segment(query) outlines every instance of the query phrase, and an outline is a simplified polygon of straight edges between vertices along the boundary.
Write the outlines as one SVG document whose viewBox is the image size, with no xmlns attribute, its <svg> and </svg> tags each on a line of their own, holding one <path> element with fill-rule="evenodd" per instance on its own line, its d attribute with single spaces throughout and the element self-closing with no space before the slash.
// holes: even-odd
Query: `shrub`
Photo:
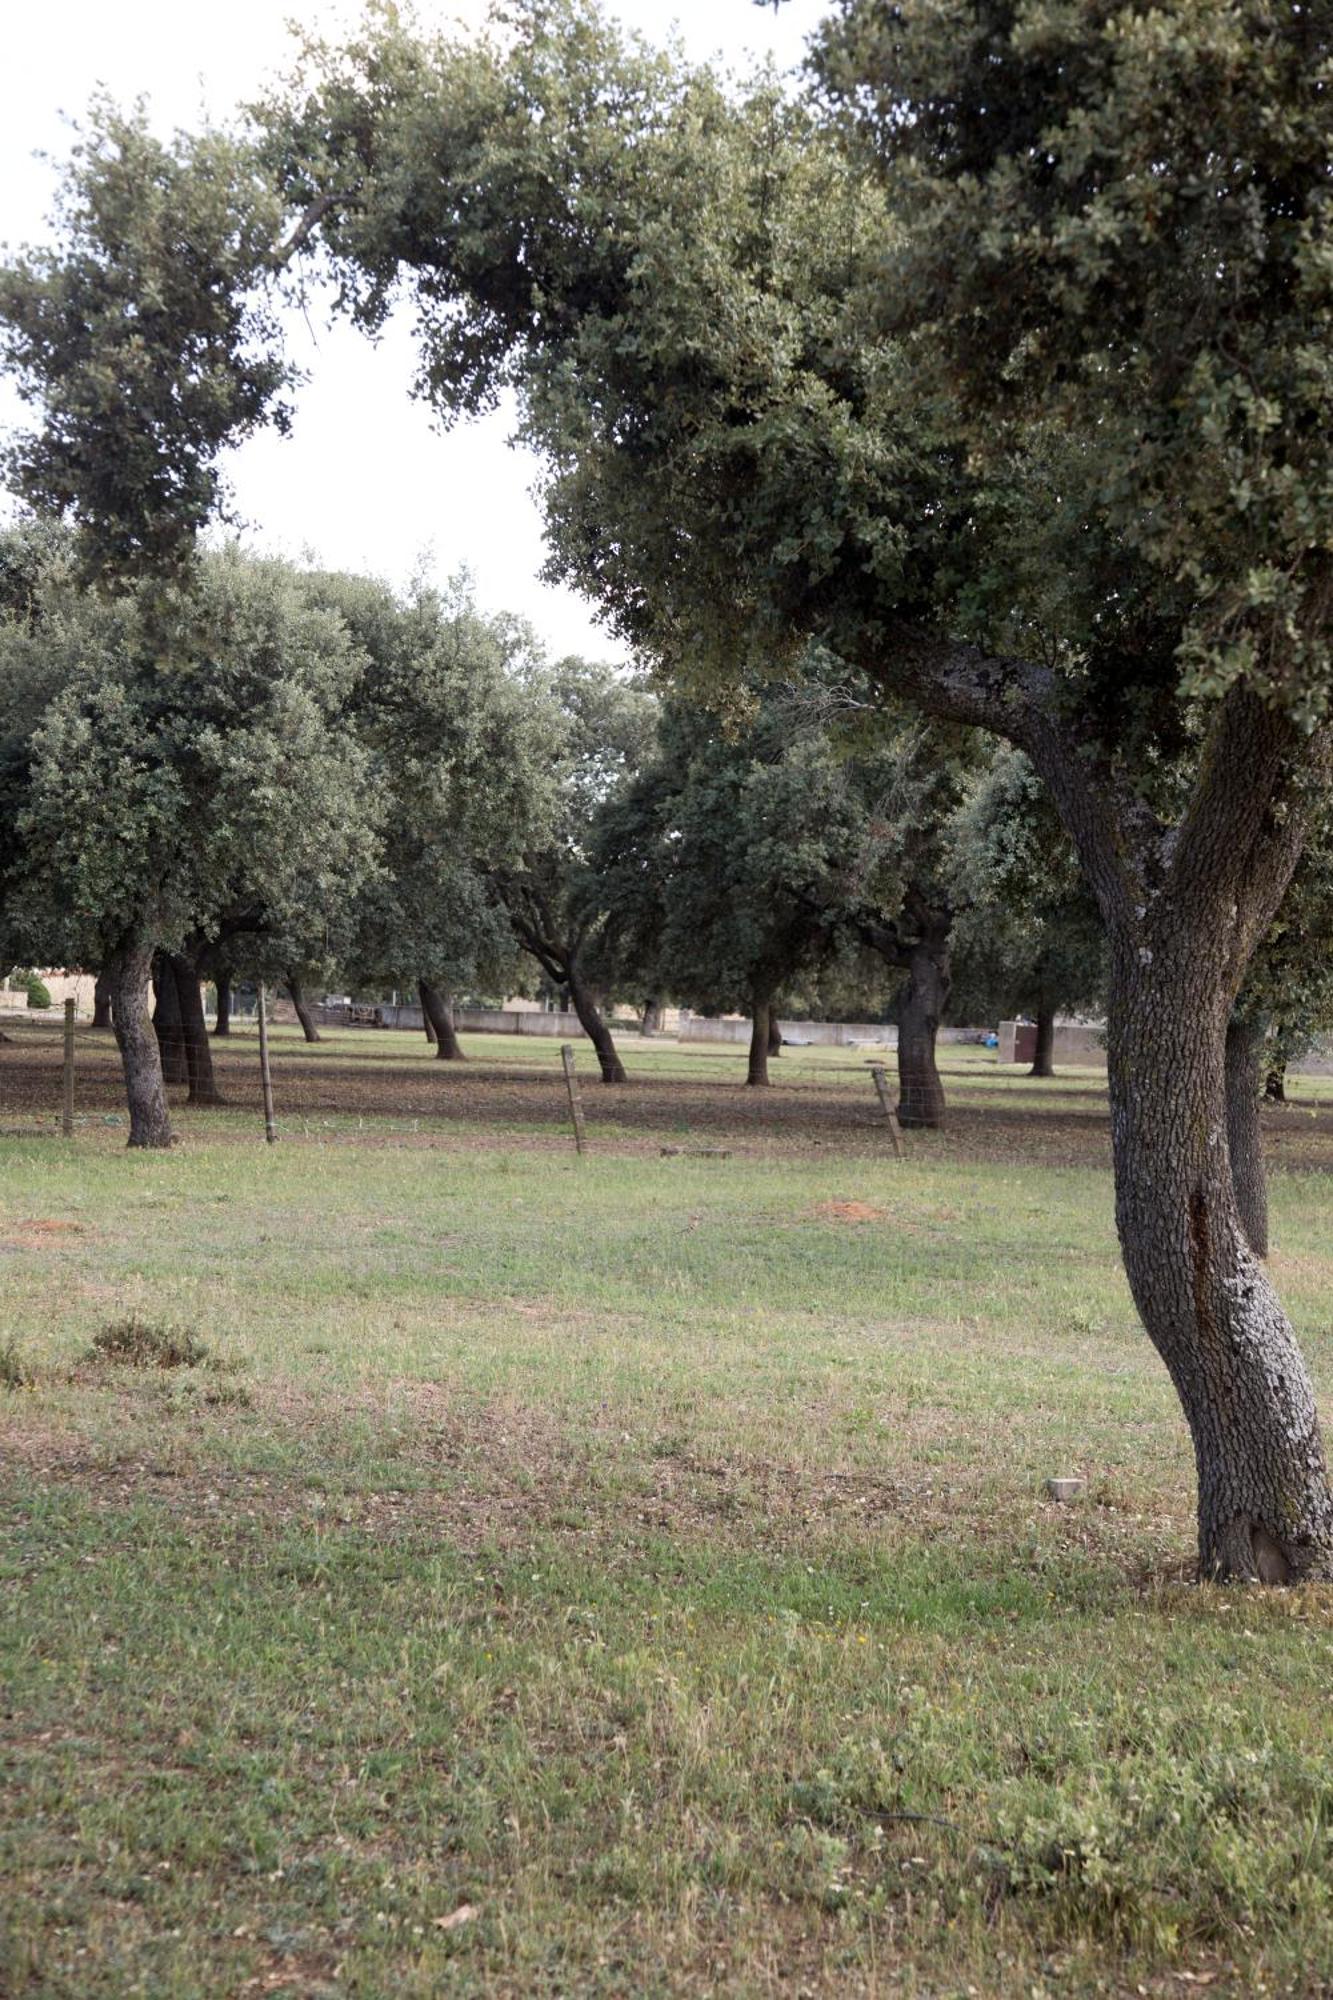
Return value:
<svg viewBox="0 0 1333 2000">
<path fill-rule="evenodd" d="M 166 1369 L 195 1366 L 205 1359 L 208 1351 L 206 1345 L 187 1330 L 143 1320 L 135 1314 L 124 1319 L 109 1323 L 94 1335 L 91 1359 L 113 1365 Z"/>
<path fill-rule="evenodd" d="M 27 975 L 24 981 L 28 1004 L 31 1009 L 49 1009 L 52 1005 L 51 995 L 47 987 L 35 972 Z"/>
<path fill-rule="evenodd" d="M 0 1387 L 16 1390 L 29 1386 L 33 1379 L 32 1373 L 20 1354 L 15 1339 L 11 1336 L 0 1344 Z"/>
</svg>

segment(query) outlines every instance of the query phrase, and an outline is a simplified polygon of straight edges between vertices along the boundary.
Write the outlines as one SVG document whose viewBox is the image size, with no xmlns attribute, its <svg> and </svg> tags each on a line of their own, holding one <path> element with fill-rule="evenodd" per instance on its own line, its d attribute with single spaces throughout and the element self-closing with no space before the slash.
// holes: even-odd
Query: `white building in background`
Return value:
<svg viewBox="0 0 1333 2000">
<path fill-rule="evenodd" d="M 68 997 L 74 997 L 77 1015 L 92 1018 L 95 978 L 93 974 L 62 969 L 37 969 L 37 975 L 50 993 L 53 1009 L 59 1009 Z M 0 979 L 0 1013 L 25 1013 L 29 1011 L 26 990 L 7 975 Z"/>
</svg>

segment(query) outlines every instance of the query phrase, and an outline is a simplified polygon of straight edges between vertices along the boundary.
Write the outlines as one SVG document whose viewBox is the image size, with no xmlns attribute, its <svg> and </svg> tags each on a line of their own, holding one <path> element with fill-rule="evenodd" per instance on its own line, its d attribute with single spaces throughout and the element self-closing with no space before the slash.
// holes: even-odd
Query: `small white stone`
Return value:
<svg viewBox="0 0 1333 2000">
<path fill-rule="evenodd" d="M 1086 1491 L 1087 1481 L 1081 1477 L 1068 1476 L 1048 1478 L 1045 1482 L 1045 1491 L 1050 1498 L 1059 1502 L 1070 1501 L 1082 1495 Z"/>
</svg>

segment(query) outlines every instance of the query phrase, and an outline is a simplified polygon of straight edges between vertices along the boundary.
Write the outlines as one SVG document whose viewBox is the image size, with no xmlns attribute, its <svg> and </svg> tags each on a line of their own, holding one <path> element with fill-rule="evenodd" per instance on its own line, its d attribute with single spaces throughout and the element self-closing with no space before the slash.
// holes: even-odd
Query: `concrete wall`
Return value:
<svg viewBox="0 0 1333 2000">
<path fill-rule="evenodd" d="M 1067 1021 L 1056 1021 L 1053 1056 L 1054 1064 L 1094 1065 L 1105 1062 L 1104 1029 L 1101 1024 Z M 1002 1065 L 1024 1062 L 1030 1064 L 1031 1054 L 1018 1055 L 1016 1051 L 1019 1023 L 1012 1020 L 999 1023 L 997 1058 Z"/>
</svg>

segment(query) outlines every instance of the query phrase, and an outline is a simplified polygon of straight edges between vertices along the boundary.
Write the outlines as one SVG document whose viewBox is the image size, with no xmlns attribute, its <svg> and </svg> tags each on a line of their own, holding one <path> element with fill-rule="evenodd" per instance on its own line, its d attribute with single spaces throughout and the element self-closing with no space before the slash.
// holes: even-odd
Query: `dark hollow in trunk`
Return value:
<svg viewBox="0 0 1333 2000">
<path fill-rule="evenodd" d="M 910 949 L 907 981 L 900 998 L 897 1060 L 900 1096 L 897 1118 L 904 1129 L 939 1129 L 945 1120 L 945 1095 L 936 1060 L 937 1035 L 950 985 L 948 930 L 933 927 Z"/>
<path fill-rule="evenodd" d="M 1271 1102 L 1286 1103 L 1285 1083 L 1286 1075 L 1286 1064 L 1282 1063 L 1269 1068 L 1264 1083 L 1264 1097 Z"/>
<path fill-rule="evenodd" d="M 438 1059 L 453 1061 L 464 1060 L 464 1054 L 457 1036 L 450 999 L 436 983 L 420 979 L 418 985 L 424 1017 L 432 1033 Z"/>
<path fill-rule="evenodd" d="M 153 956 L 151 977 L 155 1001 L 152 1020 L 158 1043 L 163 1080 L 170 1085 L 189 1085 L 189 1065 L 177 986 L 173 970 L 165 953 L 158 953 Z"/>
<path fill-rule="evenodd" d="M 1225 1046 L 1225 1078 L 1228 1150 L 1238 1215 L 1251 1248 L 1260 1258 L 1268 1255 L 1269 1242 L 1267 1193 L 1259 1109 L 1265 1031 L 1262 1022 L 1233 1020 L 1227 1027 Z"/>
<path fill-rule="evenodd" d="M 650 998 L 644 1002 L 640 1027 L 642 1037 L 651 1038 L 660 1032 L 662 1023 L 662 1005 L 660 999 Z"/>
<path fill-rule="evenodd" d="M 170 1147 L 172 1135 L 158 1039 L 148 1005 L 154 952 L 149 944 L 138 944 L 110 959 L 105 972 L 111 987 L 115 1034 L 121 1057 L 130 1122 L 128 1145 L 133 1148 L 160 1149 Z"/>
<path fill-rule="evenodd" d="M 1228 1148 L 1225 1040 L 1232 993 L 1217 960 L 1226 948 L 1223 925 L 1206 937 L 1182 918 L 1179 907 L 1162 912 L 1148 949 L 1132 922 L 1113 943 L 1108 1019 L 1108 1058 L 1118 1231 L 1133 1297 L 1150 1337 L 1170 1372 L 1190 1427 L 1198 1475 L 1199 1562 L 1202 1577 L 1278 1583 L 1333 1569 L 1333 1507 L 1311 1382 L 1286 1316 L 1242 1225 Z"/>
<path fill-rule="evenodd" d="M 755 1000 L 752 1004 L 752 1028 L 747 1069 L 747 1086 L 763 1087 L 769 1085 L 768 1062 L 770 1049 L 771 1009 L 768 1000 Z"/>
<path fill-rule="evenodd" d="M 299 980 L 288 974 L 285 982 L 307 1043 L 318 1043 L 321 1039 L 318 1029 L 315 1024 Z"/>
<path fill-rule="evenodd" d="M 1053 1063 L 1053 1056 L 1055 1029 L 1055 1014 L 1053 1008 L 1039 1007 L 1036 1013 L 1036 1037 L 1033 1063 L 1028 1075 L 1037 1078 L 1052 1078 L 1055 1074 Z"/>
<path fill-rule="evenodd" d="M 107 972 L 103 969 L 95 980 L 92 1026 L 95 1030 L 109 1030 L 113 1027 L 111 987 Z"/>
<path fill-rule="evenodd" d="M 624 1084 L 628 1079 L 612 1036 L 579 971 L 571 966 L 568 984 L 570 1000 L 584 1031 L 592 1042 L 598 1058 L 602 1083 L 607 1084 Z"/>
<path fill-rule="evenodd" d="M 216 996 L 216 1013 L 214 1034 L 219 1037 L 228 1037 L 230 1033 L 232 998 L 232 974 L 230 969 L 218 971 L 215 984 Z"/>
<path fill-rule="evenodd" d="M 768 1053 L 770 1057 L 780 1056 L 782 1051 L 783 1039 L 781 1028 L 774 1011 L 770 1005 L 769 1012 L 768 1039 Z"/>
<path fill-rule="evenodd" d="M 181 1034 L 186 1055 L 189 1088 L 188 1102 L 214 1106 L 224 1101 L 215 1079 L 199 976 L 196 966 L 185 955 L 171 954 L 167 962 L 176 987 Z"/>
</svg>

